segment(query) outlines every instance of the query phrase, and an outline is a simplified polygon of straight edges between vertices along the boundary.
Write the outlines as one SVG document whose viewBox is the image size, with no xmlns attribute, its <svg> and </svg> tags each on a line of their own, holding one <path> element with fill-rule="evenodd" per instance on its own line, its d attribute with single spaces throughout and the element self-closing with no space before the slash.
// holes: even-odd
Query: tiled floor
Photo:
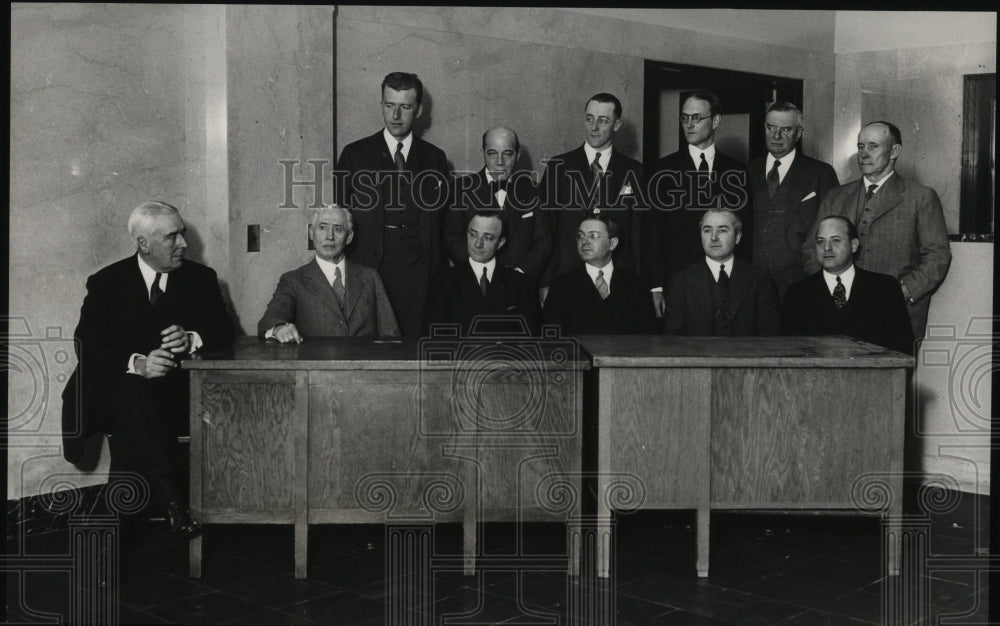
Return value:
<svg viewBox="0 0 1000 626">
<path fill-rule="evenodd" d="M 581 578 L 569 578 L 555 566 L 565 554 L 565 530 L 561 524 L 526 524 L 519 542 L 513 524 L 485 525 L 483 541 L 488 560 L 477 575 L 468 577 L 454 569 L 462 540 L 459 526 L 445 523 L 435 528 L 428 569 L 427 607 L 419 614 L 405 612 L 405 578 L 388 586 L 384 526 L 315 526 L 310 530 L 309 579 L 296 581 L 292 575 L 292 528 L 277 526 L 211 526 L 206 530 L 204 576 L 200 580 L 187 578 L 187 547 L 167 536 L 163 522 L 135 522 L 127 534 L 119 569 L 118 618 L 121 624 L 591 624 L 772 624 L 987 623 L 986 571 L 977 574 L 976 548 L 984 546 L 988 499 L 962 494 L 953 510 L 914 520 L 915 536 L 927 537 L 930 555 L 904 554 L 904 572 L 926 570 L 914 582 L 910 576 L 882 578 L 880 520 L 873 518 L 733 513 L 712 514 L 711 578 L 698 580 L 694 568 L 693 512 L 644 512 L 618 517 L 612 579 L 594 580 L 587 562 Z M 11 542 L 7 552 L 35 557 L 7 578 L 8 622 L 69 623 L 70 603 L 88 599 L 88 592 L 72 589 L 68 567 L 68 533 L 63 531 Z"/>
</svg>

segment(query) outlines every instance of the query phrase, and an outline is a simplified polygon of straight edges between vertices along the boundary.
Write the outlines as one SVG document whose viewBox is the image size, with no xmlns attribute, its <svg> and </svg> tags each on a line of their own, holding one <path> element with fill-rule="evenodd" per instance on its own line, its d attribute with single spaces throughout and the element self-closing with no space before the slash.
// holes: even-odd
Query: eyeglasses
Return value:
<svg viewBox="0 0 1000 626">
<path fill-rule="evenodd" d="M 694 123 L 695 124 L 699 123 L 704 120 L 712 117 L 711 114 L 703 116 L 682 114 L 679 116 L 680 124 Z"/>
<path fill-rule="evenodd" d="M 598 240 L 598 239 L 607 237 L 609 236 L 595 231 L 586 232 L 578 231 L 576 234 L 576 239 L 578 242 L 583 241 L 587 239 L 594 241 Z"/>
<path fill-rule="evenodd" d="M 768 135 L 771 135 L 777 132 L 783 137 L 787 137 L 793 134 L 797 127 L 781 127 L 769 124 L 765 124 L 765 129 Z"/>
</svg>

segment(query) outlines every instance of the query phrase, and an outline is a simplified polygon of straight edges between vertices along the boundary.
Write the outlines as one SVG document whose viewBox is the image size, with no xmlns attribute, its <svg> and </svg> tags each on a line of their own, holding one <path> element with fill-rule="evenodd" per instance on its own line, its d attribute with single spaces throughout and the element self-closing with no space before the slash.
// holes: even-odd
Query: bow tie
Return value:
<svg viewBox="0 0 1000 626">
<path fill-rule="evenodd" d="M 502 190 L 506 191 L 507 187 L 507 180 L 499 181 L 494 180 L 490 182 L 491 193 L 495 195 L 498 191 Z"/>
</svg>

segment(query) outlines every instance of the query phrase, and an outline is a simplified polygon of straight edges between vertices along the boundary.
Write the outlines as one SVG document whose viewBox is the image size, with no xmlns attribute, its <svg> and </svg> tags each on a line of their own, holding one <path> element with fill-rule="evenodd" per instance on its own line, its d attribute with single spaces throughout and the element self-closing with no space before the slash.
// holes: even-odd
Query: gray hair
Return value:
<svg viewBox="0 0 1000 626">
<path fill-rule="evenodd" d="M 314 211 L 310 224 L 314 229 L 321 214 L 328 211 L 338 210 L 343 211 L 347 219 L 347 228 L 348 232 L 353 232 L 353 228 L 354 224 L 352 212 L 346 207 L 342 207 L 336 204 L 330 204 Z"/>
<path fill-rule="evenodd" d="M 159 201 L 146 201 L 134 208 L 131 212 L 128 221 L 128 231 L 131 238 L 136 239 L 141 236 L 146 236 L 150 234 L 154 223 L 157 217 L 167 215 L 179 215 L 178 209 L 166 203 Z"/>
<path fill-rule="evenodd" d="M 742 221 L 735 211 L 724 209 L 710 209 L 705 211 L 699 221 L 699 226 L 703 225 L 705 220 L 709 214 L 715 213 L 727 215 L 730 219 L 732 227 L 737 233 L 742 232 L 742 228 L 743 226 Z"/>
</svg>

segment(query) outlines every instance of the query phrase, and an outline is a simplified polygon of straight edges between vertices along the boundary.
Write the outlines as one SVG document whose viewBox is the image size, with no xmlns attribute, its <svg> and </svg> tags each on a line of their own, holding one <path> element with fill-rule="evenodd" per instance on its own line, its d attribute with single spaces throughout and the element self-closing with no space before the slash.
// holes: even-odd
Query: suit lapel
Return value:
<svg viewBox="0 0 1000 626">
<path fill-rule="evenodd" d="M 693 285 L 690 285 L 692 293 L 692 302 L 696 304 L 701 311 L 703 319 L 711 320 L 715 317 L 712 308 L 712 295 L 711 290 L 715 280 L 713 275 L 706 262 L 703 260 L 698 262 L 700 266 L 699 272 L 701 277 L 693 281 Z"/>
<path fill-rule="evenodd" d="M 314 293 L 319 294 L 324 308 L 334 311 L 336 315 L 343 316 L 346 322 L 346 317 L 337 301 L 330 283 L 328 283 L 325 275 L 320 268 L 315 258 L 312 263 L 307 266 L 306 275 L 305 277 L 308 284 L 308 288 Z"/>
<path fill-rule="evenodd" d="M 903 198 L 902 193 L 905 192 L 905 182 L 898 173 L 894 173 L 880 190 L 873 197 L 872 215 L 870 219 L 872 223 L 902 202 Z"/>
<path fill-rule="evenodd" d="M 345 287 L 345 293 L 344 314 L 345 320 L 349 320 L 360 299 L 360 294 L 367 290 L 366 278 L 356 270 L 356 266 L 345 259 L 345 272 L 346 276 Z"/>
<path fill-rule="evenodd" d="M 749 265 L 745 262 L 740 262 L 738 271 L 735 264 L 732 265 L 730 273 L 730 313 L 734 317 L 741 307 L 749 291 L 751 280 Z"/>
</svg>

